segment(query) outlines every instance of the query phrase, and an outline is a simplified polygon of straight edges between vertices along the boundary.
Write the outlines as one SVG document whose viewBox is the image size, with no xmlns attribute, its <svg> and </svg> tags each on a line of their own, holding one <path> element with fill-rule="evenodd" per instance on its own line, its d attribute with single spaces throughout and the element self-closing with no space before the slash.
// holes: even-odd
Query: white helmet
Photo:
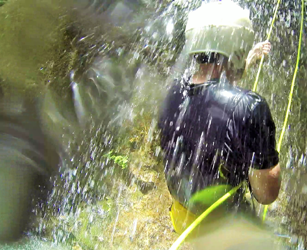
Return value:
<svg viewBox="0 0 307 250">
<path fill-rule="evenodd" d="M 193 11 L 189 14 L 186 30 L 186 47 L 188 54 L 193 54 L 207 52 L 215 52 L 227 56 L 233 63 L 236 69 L 242 69 L 243 67 L 249 51 L 252 47 L 254 40 L 254 33 L 251 22 L 249 19 L 249 11 L 243 9 L 238 5 L 231 1 L 218 2 L 208 3 L 209 4 L 204 3 L 197 10 Z M 233 54 L 237 52 L 244 55 L 240 60 Z"/>
</svg>

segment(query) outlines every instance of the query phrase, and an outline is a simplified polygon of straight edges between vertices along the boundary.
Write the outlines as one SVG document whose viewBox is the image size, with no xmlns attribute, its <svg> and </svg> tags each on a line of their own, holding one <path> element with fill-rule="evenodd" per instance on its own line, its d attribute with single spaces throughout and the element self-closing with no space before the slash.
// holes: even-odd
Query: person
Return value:
<svg viewBox="0 0 307 250">
<path fill-rule="evenodd" d="M 278 196 L 281 181 L 280 176 L 279 156 L 276 150 L 275 127 L 268 104 L 265 99 L 255 92 L 238 87 L 234 84 L 242 78 L 244 71 L 252 65 L 263 54 L 267 54 L 270 50 L 271 45 L 268 41 L 257 44 L 252 50 L 254 35 L 248 13 L 238 5 L 229 1 L 226 2 L 203 3 L 201 7 L 189 14 L 186 30 L 186 45 L 183 53 L 188 54 L 187 68 L 181 79 L 177 79 L 170 88 L 161 108 L 158 124 L 161 131 L 161 147 L 164 154 L 166 182 L 173 200 L 170 212 L 175 231 L 181 234 L 193 220 L 228 191 L 246 181 L 252 194 L 260 204 L 271 204 Z M 245 191 L 243 184 L 233 198 L 221 207 L 221 211 L 241 211 L 246 210 Z M 213 212 L 209 217 L 215 217 Z"/>
</svg>

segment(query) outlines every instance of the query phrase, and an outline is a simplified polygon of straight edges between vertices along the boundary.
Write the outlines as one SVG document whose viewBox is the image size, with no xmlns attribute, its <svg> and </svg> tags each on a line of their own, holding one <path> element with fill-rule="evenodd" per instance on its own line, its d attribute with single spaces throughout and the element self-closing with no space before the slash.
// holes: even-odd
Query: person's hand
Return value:
<svg viewBox="0 0 307 250">
<path fill-rule="evenodd" d="M 250 51 L 246 60 L 246 69 L 248 68 L 259 59 L 261 59 L 262 55 L 266 56 L 270 53 L 271 49 L 271 44 L 269 41 L 265 41 L 263 42 L 257 43 Z"/>
<path fill-rule="evenodd" d="M 256 60 L 261 58 L 262 55 L 268 55 L 270 53 L 271 47 L 271 43 L 268 41 L 264 41 L 266 42 L 261 42 L 256 44 L 252 49 L 249 54 L 251 54 L 255 56 L 256 58 Z"/>
</svg>

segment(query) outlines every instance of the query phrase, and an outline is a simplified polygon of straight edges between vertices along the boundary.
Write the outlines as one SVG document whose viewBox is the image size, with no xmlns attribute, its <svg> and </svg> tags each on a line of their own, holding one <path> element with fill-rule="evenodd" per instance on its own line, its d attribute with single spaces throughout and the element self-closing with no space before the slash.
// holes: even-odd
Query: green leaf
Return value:
<svg viewBox="0 0 307 250">
<path fill-rule="evenodd" d="M 220 198 L 228 192 L 233 188 L 231 185 L 219 185 L 215 186 L 211 186 L 204 189 L 194 194 L 190 200 L 189 203 L 200 203 L 207 206 L 211 206 L 214 203 Z"/>
<path fill-rule="evenodd" d="M 104 157 L 109 157 L 113 154 L 113 150 L 112 150 L 107 153 L 102 156 Z"/>
</svg>

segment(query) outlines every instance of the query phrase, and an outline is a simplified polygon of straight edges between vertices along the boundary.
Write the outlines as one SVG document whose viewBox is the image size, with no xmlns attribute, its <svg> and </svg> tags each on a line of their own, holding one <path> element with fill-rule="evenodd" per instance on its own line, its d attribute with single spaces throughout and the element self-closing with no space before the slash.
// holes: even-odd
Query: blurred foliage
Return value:
<svg viewBox="0 0 307 250">
<path fill-rule="evenodd" d="M 0 0 L 0 7 L 5 4 L 8 0 Z"/>
<path fill-rule="evenodd" d="M 109 151 L 107 154 L 106 154 L 103 156 L 110 160 L 112 160 L 117 164 L 123 169 L 126 169 L 128 166 L 128 158 L 127 156 L 117 155 L 112 151 L 114 150 Z"/>
</svg>

